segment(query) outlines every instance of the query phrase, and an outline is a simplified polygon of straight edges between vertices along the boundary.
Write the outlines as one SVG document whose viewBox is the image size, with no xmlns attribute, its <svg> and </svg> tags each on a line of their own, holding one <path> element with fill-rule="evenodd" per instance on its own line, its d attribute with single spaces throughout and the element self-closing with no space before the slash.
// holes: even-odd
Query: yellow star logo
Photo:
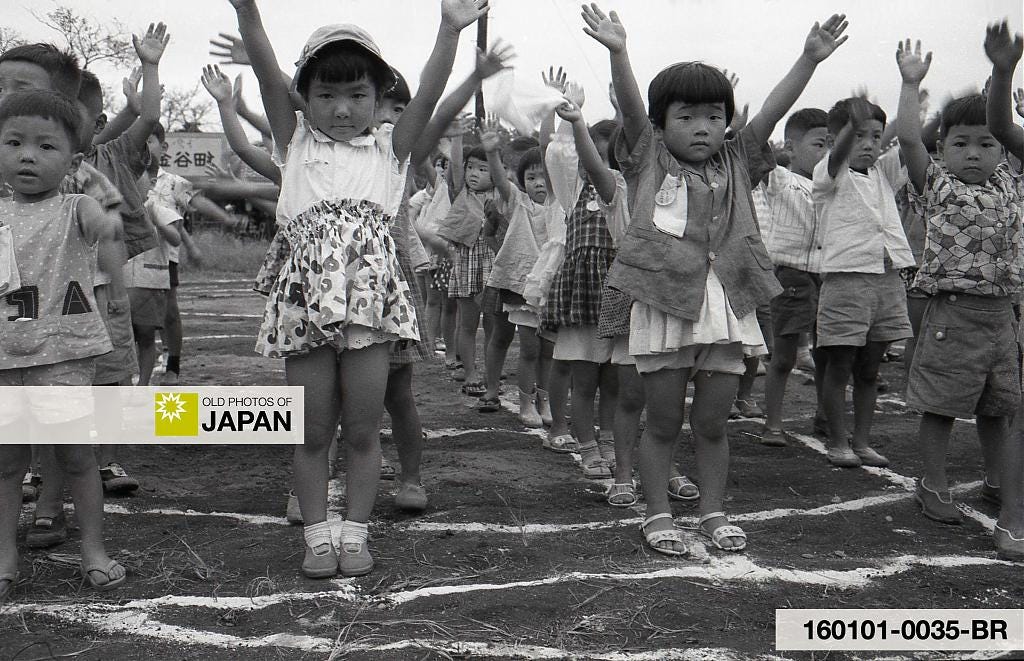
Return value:
<svg viewBox="0 0 1024 661">
<path fill-rule="evenodd" d="M 156 392 L 154 402 L 154 436 L 197 436 L 199 432 L 199 400 L 198 393 L 178 392 Z"/>
</svg>

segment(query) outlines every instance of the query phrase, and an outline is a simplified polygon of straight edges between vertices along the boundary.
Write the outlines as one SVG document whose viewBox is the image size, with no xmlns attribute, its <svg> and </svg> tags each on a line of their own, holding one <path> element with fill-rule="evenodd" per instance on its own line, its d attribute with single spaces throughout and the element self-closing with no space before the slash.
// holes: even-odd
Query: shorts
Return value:
<svg viewBox="0 0 1024 661">
<path fill-rule="evenodd" d="M 930 298 L 925 311 L 909 377 L 907 400 L 908 407 L 937 415 L 956 418 L 970 418 L 976 415 L 999 417 L 1013 415 L 1021 402 L 1020 371 L 1017 340 L 1018 327 L 1009 297 L 994 298 L 942 292 Z"/>
<path fill-rule="evenodd" d="M 134 331 L 138 334 L 138 329 L 145 327 L 161 329 L 165 321 L 167 290 L 159 289 L 137 288 L 128 288 L 128 293 L 131 311 L 131 319 Z"/>
<path fill-rule="evenodd" d="M 168 266 L 170 282 L 170 288 L 173 289 L 178 287 L 180 283 L 179 278 L 179 266 L 177 262 L 169 261 Z"/>
<path fill-rule="evenodd" d="M 912 337 L 912 330 L 907 310 L 906 291 L 897 270 L 879 274 L 857 273 L 829 273 L 824 276 L 820 292 L 817 320 L 817 346 L 864 346 L 869 342 L 889 342 Z"/>
<path fill-rule="evenodd" d="M 484 286 L 483 290 L 477 297 L 481 310 L 482 314 L 504 314 L 503 305 L 501 299 L 500 290 L 494 287 Z"/>
<path fill-rule="evenodd" d="M 770 304 L 764 304 L 757 307 L 755 311 L 756 319 L 763 339 L 766 350 L 770 354 L 773 348 L 772 323 L 772 317 Z"/>
<path fill-rule="evenodd" d="M 108 287 L 102 286 L 95 289 L 98 308 L 106 324 L 113 350 L 96 358 L 94 384 L 107 384 L 123 382 L 129 380 L 139 371 L 133 331 L 129 300 L 125 299 L 114 301 L 108 300 Z"/>
<path fill-rule="evenodd" d="M 613 346 L 611 361 L 613 365 L 636 365 L 636 361 L 635 357 L 629 354 L 629 335 L 620 335 L 612 338 Z"/>
<path fill-rule="evenodd" d="M 613 340 L 609 338 L 598 338 L 596 325 L 559 327 L 552 359 L 566 361 L 583 361 L 601 364 L 611 361 Z"/>
<path fill-rule="evenodd" d="M 796 335 L 803 333 L 811 334 L 815 332 L 817 319 L 819 296 L 822 281 L 820 275 L 785 266 L 776 266 L 775 274 L 784 290 L 770 302 L 771 316 L 771 336 L 782 337 Z"/>
<path fill-rule="evenodd" d="M 685 346 L 673 352 L 645 355 L 635 355 L 637 371 L 641 374 L 651 373 L 667 369 L 692 369 L 691 378 L 699 371 L 733 374 L 740 376 L 745 374 L 743 343 L 737 342 L 725 344 L 710 344 Z"/>
<path fill-rule="evenodd" d="M 90 357 L 46 365 L 0 370 L 0 386 L 76 386 L 67 389 L 45 388 L 0 388 L 0 427 L 21 421 L 28 412 L 39 424 L 50 425 L 70 422 L 91 416 L 93 412 L 92 386 L 94 378 L 94 357 Z"/>
</svg>

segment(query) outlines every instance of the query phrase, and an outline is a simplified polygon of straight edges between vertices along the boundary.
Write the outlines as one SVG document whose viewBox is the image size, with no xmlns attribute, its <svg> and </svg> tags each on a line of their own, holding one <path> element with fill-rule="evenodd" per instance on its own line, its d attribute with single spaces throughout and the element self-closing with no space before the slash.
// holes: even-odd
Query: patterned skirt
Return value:
<svg viewBox="0 0 1024 661">
<path fill-rule="evenodd" d="M 268 296 L 289 254 L 291 249 L 285 234 L 282 230 L 278 230 L 273 237 L 266 253 L 262 264 L 253 284 L 253 291 Z"/>
<path fill-rule="evenodd" d="M 365 201 L 322 201 L 300 214 L 282 230 L 291 249 L 271 287 L 256 345 L 256 352 L 271 358 L 302 354 L 321 346 L 333 346 L 339 350 L 394 340 L 419 340 L 415 311 L 409 286 L 402 276 L 385 216 L 379 206 Z M 345 330 L 351 328 L 351 338 Z"/>
<path fill-rule="evenodd" d="M 473 297 L 482 292 L 493 266 L 494 253 L 481 235 L 471 247 L 457 245 L 450 279 L 448 297 L 453 298 Z"/>
<path fill-rule="evenodd" d="M 615 251 L 611 249 L 592 247 L 583 247 L 567 255 L 552 284 L 548 301 L 542 313 L 543 328 L 554 329 L 564 326 L 597 326 L 599 322 L 602 292 L 604 288 L 604 280 L 615 256 Z"/>
</svg>

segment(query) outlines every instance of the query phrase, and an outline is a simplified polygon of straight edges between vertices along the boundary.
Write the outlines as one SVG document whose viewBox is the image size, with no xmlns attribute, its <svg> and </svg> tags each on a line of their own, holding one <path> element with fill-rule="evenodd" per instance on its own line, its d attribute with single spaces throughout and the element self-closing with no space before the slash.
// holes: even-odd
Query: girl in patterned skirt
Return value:
<svg viewBox="0 0 1024 661">
<path fill-rule="evenodd" d="M 284 358 L 288 384 L 304 386 L 305 443 L 295 447 L 294 488 L 304 519 L 305 554 L 301 570 L 308 577 L 355 576 L 371 572 L 374 563 L 367 546 L 367 522 L 375 499 L 380 467 L 379 425 L 383 410 L 391 342 L 420 339 L 410 292 L 397 263 L 390 225 L 402 199 L 408 162 L 415 140 L 424 129 L 449 77 L 459 33 L 487 11 L 487 0 L 442 0 L 441 25 L 433 52 L 422 73 L 419 91 L 396 124 L 373 128 L 380 97 L 396 83 L 396 76 L 369 35 L 356 25 L 330 25 L 316 30 L 304 46 L 291 87 L 284 81 L 254 0 L 229 0 L 236 11 L 240 32 L 258 79 L 276 147 L 274 157 L 283 172 L 277 219 L 291 249 L 270 291 L 256 347 L 264 356 Z M 347 514 L 340 531 L 341 553 L 336 552 L 326 514 L 329 446 L 340 416 L 347 453 Z M 291 93 L 296 93 L 305 101 L 305 111 L 294 111 Z"/>
</svg>

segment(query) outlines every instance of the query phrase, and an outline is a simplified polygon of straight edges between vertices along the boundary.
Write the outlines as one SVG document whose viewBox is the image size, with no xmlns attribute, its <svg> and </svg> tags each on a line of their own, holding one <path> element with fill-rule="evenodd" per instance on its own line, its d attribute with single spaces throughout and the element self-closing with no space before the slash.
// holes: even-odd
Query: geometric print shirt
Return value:
<svg viewBox="0 0 1024 661">
<path fill-rule="evenodd" d="M 1024 254 L 1022 247 L 1022 201 L 1024 197 L 1024 182 L 1020 175 L 1013 174 L 1004 162 L 984 184 L 968 184 L 947 172 L 943 167 L 930 160 L 926 173 L 924 190 L 918 195 L 909 185 L 912 210 L 926 220 L 926 235 L 921 267 L 914 284 L 929 294 L 945 291 L 993 297 L 1009 296 L 1021 291 Z"/>
</svg>

